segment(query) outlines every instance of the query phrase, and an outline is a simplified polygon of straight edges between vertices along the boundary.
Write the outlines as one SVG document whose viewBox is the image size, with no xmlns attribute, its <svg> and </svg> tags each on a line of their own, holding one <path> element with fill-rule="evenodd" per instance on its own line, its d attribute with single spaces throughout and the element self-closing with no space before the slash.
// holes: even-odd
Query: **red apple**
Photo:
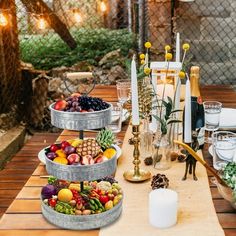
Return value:
<svg viewBox="0 0 236 236">
<path fill-rule="evenodd" d="M 52 144 L 50 147 L 50 151 L 53 152 L 55 152 L 60 149 L 56 144 Z"/>
<path fill-rule="evenodd" d="M 60 110 L 60 111 L 65 109 L 65 108 L 67 104 L 68 103 L 64 100 L 60 100 L 56 102 L 54 106 L 55 111 L 56 110 Z"/>
<path fill-rule="evenodd" d="M 70 146 L 70 143 L 66 141 L 62 141 L 61 144 L 61 149 L 63 149 L 63 150 L 68 146 Z"/>
</svg>

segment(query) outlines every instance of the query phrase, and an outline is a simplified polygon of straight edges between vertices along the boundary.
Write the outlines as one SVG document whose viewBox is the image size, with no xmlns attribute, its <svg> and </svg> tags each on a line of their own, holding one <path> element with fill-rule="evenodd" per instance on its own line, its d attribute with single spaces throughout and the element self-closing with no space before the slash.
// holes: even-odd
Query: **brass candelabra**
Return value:
<svg viewBox="0 0 236 236">
<path fill-rule="evenodd" d="M 141 162 L 139 158 L 140 156 L 139 145 L 140 141 L 139 134 L 140 134 L 139 129 L 139 125 L 133 125 L 132 128 L 133 139 L 132 137 L 129 141 L 130 145 L 134 145 L 133 158 L 134 158 L 133 162 L 134 166 L 134 169 L 132 170 L 125 171 L 123 175 L 125 179 L 131 182 L 141 182 L 151 178 L 151 174 L 149 171 L 141 170 L 139 166 Z"/>
</svg>

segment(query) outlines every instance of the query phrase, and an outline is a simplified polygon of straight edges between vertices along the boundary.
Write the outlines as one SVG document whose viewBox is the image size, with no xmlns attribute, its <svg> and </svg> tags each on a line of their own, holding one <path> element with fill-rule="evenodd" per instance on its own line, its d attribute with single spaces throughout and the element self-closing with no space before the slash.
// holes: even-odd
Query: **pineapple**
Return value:
<svg viewBox="0 0 236 236">
<path fill-rule="evenodd" d="M 79 144 L 78 145 L 76 150 L 77 154 L 81 156 L 82 157 L 88 155 L 89 155 L 93 158 L 97 156 L 101 150 L 101 148 L 99 144 L 97 143 L 95 139 L 90 139 L 92 138 L 84 140 L 83 141 L 83 142 Z"/>
<path fill-rule="evenodd" d="M 101 146 L 102 150 L 106 150 L 108 148 L 113 144 L 114 140 L 114 135 L 112 131 L 108 129 L 105 129 L 101 130 L 98 134 L 96 138 L 97 143 Z"/>
</svg>

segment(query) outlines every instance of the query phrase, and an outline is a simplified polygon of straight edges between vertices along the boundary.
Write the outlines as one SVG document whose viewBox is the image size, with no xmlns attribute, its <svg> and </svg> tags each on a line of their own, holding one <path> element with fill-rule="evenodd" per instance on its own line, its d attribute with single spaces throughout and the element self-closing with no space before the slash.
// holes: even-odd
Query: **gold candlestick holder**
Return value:
<svg viewBox="0 0 236 236">
<path fill-rule="evenodd" d="M 139 145 L 140 141 L 139 134 L 140 134 L 139 129 L 139 125 L 133 125 L 132 128 L 133 139 L 132 137 L 129 142 L 132 145 L 134 145 L 134 149 L 133 153 L 134 161 L 133 159 L 134 169 L 132 170 L 125 171 L 123 175 L 125 179 L 131 182 L 141 182 L 151 178 L 151 173 L 148 171 L 143 170 L 139 168 L 139 166 L 141 162 L 139 158 L 140 156 Z"/>
</svg>

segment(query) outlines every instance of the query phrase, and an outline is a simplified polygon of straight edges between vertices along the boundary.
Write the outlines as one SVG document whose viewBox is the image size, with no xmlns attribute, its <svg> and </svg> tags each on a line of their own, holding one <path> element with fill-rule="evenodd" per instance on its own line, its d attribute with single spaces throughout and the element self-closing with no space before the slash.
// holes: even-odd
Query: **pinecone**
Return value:
<svg viewBox="0 0 236 236">
<path fill-rule="evenodd" d="M 152 165 L 153 163 L 153 161 L 152 157 L 148 157 L 144 159 L 145 166 L 146 165 Z"/>
<path fill-rule="evenodd" d="M 102 130 L 97 134 L 96 139 L 97 143 L 100 145 L 103 150 L 105 150 L 111 146 L 113 144 L 114 140 L 114 135 L 112 131 L 107 129 L 104 129 Z"/>
<path fill-rule="evenodd" d="M 91 155 L 93 158 L 97 156 L 99 153 L 101 149 L 101 148 L 98 143 L 97 143 L 95 139 L 86 139 L 88 140 L 83 140 L 83 142 L 77 146 L 77 147 L 76 151 L 78 155 L 82 156 Z"/>
<path fill-rule="evenodd" d="M 154 175 L 152 178 L 151 186 L 153 190 L 155 189 L 164 188 L 168 188 L 169 184 L 169 179 L 163 174 L 156 174 L 158 175 Z"/>
</svg>

